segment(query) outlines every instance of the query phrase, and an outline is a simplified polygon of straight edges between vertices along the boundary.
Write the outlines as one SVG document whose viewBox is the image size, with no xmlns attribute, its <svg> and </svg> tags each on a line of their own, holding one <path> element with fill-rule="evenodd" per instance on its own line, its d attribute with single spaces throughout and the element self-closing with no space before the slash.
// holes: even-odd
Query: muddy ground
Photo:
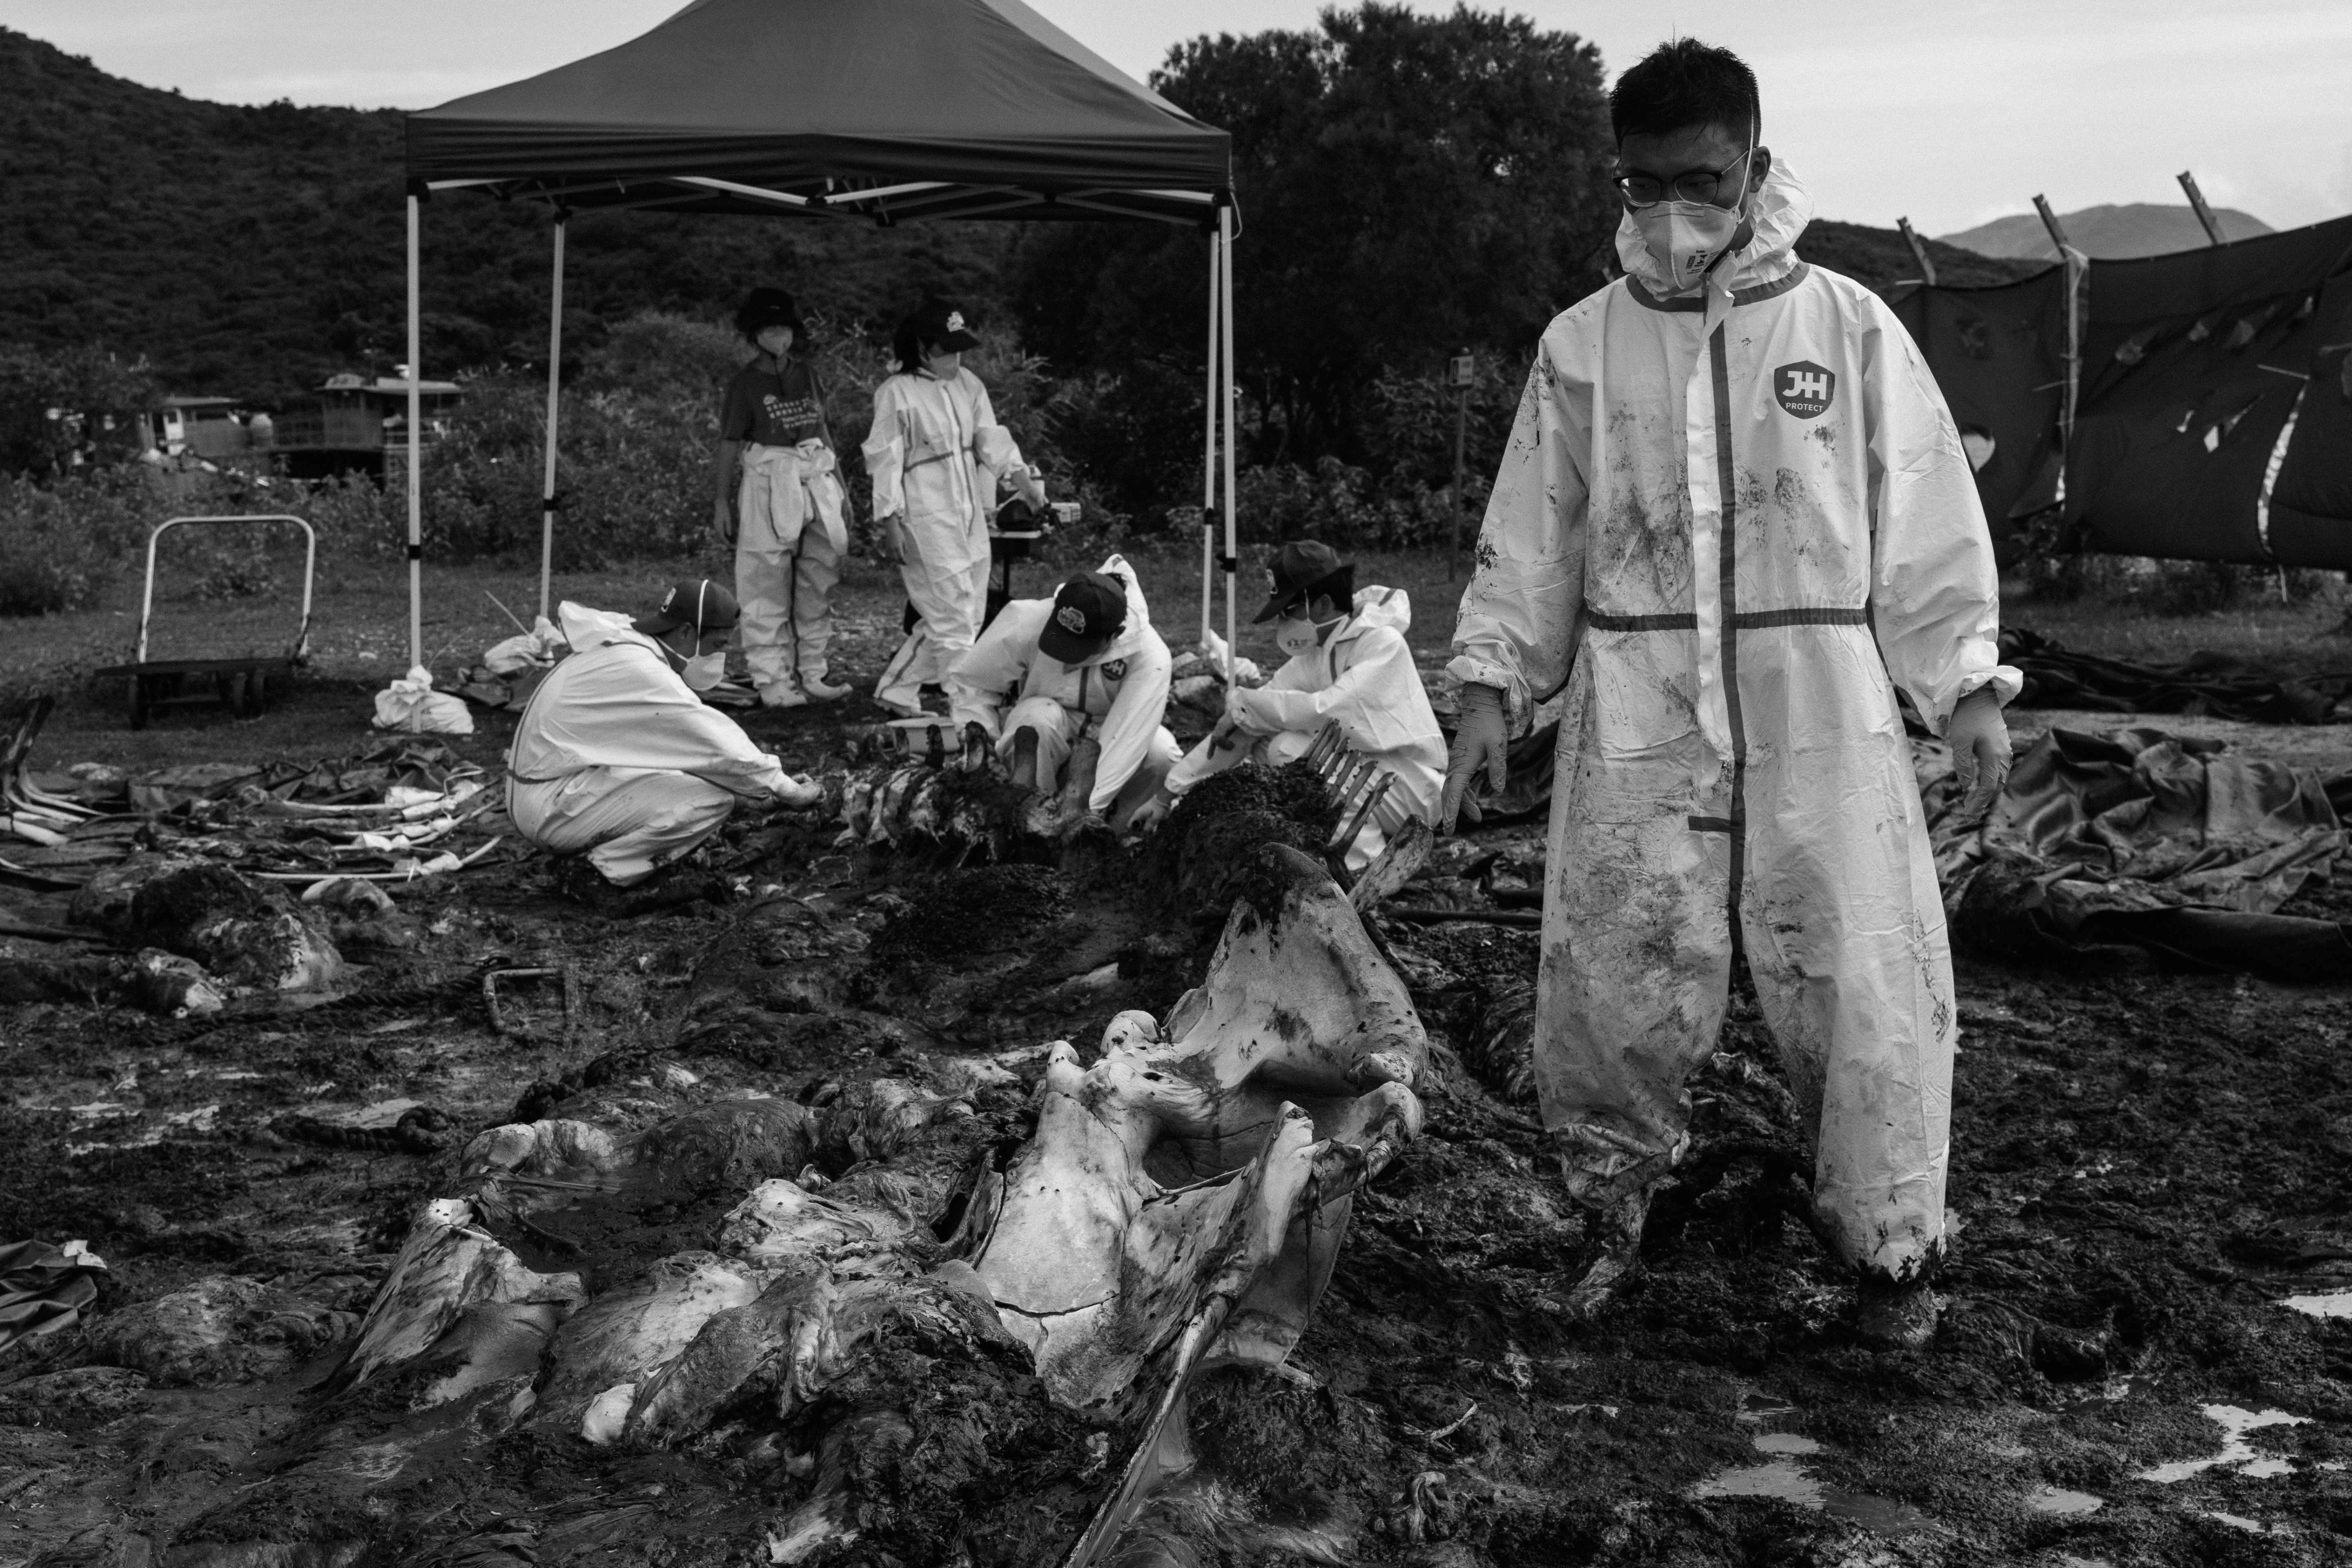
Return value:
<svg viewBox="0 0 2352 1568">
<path fill-rule="evenodd" d="M 1698 1097 L 1698 1152 L 1654 1219 L 1641 1286 L 1595 1323 L 1569 1323 L 1555 1308 L 1580 1239 L 1531 1117 L 1480 1047 L 1511 982 L 1533 973 L 1534 933 L 1489 926 L 1386 924 L 1444 1064 L 1423 1135 L 1358 1203 L 1347 1249 L 1288 1379 L 1214 1373 L 1194 1398 L 1200 1558 L 1234 1563 L 2319 1563 L 2352 1558 L 2352 1324 L 2280 1305 L 2352 1289 L 2352 992 L 2164 972 L 2128 951 L 2056 971 L 1963 959 L 1951 1205 L 1958 1223 L 1940 1338 L 1926 1354 L 1874 1353 L 1853 1339 L 1850 1289 L 1795 1215 L 1795 1131 L 1751 1005 L 1738 1005 Z M 0 1568 L 38 1564 L 676 1563 L 757 1562 L 781 1481 L 722 1457 L 631 1453 L 520 1433 L 422 1493 L 389 1489 L 355 1519 L 290 1519 L 264 1506 L 291 1447 L 318 1440 L 317 1393 L 423 1198 L 445 1186 L 471 1132 L 558 1105 L 628 1127 L 733 1096 L 784 1096 L 1066 1036 L 1088 1050 L 1116 1010 L 1168 1007 L 1198 964 L 1162 910 L 1111 876 L 973 882 L 889 851 L 839 850 L 823 825 L 785 823 L 738 843 L 742 896 L 643 920 L 613 921 L 558 900 L 539 860 L 401 890 L 397 924 L 348 946 L 364 971 L 345 1000 L 310 1010 L 185 1021 L 52 1002 L 0 1012 L 0 1239 L 85 1237 L 111 1265 L 89 1325 L 0 1353 Z M 126 1309 L 222 1277 L 248 1282 L 247 1354 L 170 1364 L 103 1331 Z M 493 962 L 571 963 L 583 984 L 568 1038 L 554 987 L 515 986 L 504 1034 L 487 1016 L 478 974 Z M 793 715 L 749 723 L 801 768 L 836 752 L 837 721 Z M 403 1100 L 431 1108 L 403 1134 L 324 1142 L 302 1131 Z M 938 938 L 980 916 L 1042 945 Z M 494 766 L 509 728 L 495 716 L 458 748 Z M 664 1215 L 686 1247 L 724 1203 Z M 1525 862 L 1533 830 L 1505 826 L 1481 837 Z M 2289 912 L 2342 913 L 2342 879 Z M 240 729 L 196 715 L 219 726 L 208 755 L 236 756 Z M 7 907 L 55 921 L 61 912 L 20 890 Z M 350 691 L 292 698 L 350 710 Z"/>
</svg>

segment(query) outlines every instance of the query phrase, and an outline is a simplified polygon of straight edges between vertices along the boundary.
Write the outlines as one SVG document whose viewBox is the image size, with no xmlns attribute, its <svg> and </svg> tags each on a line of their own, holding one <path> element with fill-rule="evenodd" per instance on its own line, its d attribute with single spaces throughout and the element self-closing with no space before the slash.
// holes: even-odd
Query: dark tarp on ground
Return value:
<svg viewBox="0 0 2352 1568">
<path fill-rule="evenodd" d="M 2342 389 L 2308 381 L 2321 349 L 2352 333 L 2346 294 L 2323 288 L 2352 258 L 2352 217 L 2192 252 L 2091 264 L 2084 340 L 2083 383 L 2067 478 L 2067 521 L 2090 548 L 2108 552 L 2352 568 L 2352 510 L 2297 530 L 2294 540 L 2271 537 L 2263 498 L 2283 429 L 2299 404 L 2340 397 Z M 2299 427 L 2287 454 L 2338 471 L 2352 465 L 2352 450 L 2315 448 Z"/>
<path fill-rule="evenodd" d="M 2116 712 L 2159 712 L 2209 715 L 2253 722 L 2321 724 L 2352 718 L 2346 706 L 2352 699 L 2352 671 L 2280 680 L 2250 661 L 2229 656 L 2200 653 L 2177 665 L 2151 665 L 2074 652 L 2039 633 L 2022 628 L 2003 628 L 2000 641 L 2003 662 L 2018 668 L 2026 679 L 2016 706 Z"/>
<path fill-rule="evenodd" d="M 1995 287 L 1915 289 L 1897 299 L 1892 307 L 1928 360 L 1960 430 L 1979 429 L 1994 438 L 1991 457 L 1976 473 L 1977 486 L 1996 545 L 2007 558 L 2011 521 L 2048 505 L 2054 499 L 2058 424 L 2064 388 L 2065 269 L 2055 267 L 2030 278 Z"/>
<path fill-rule="evenodd" d="M 948 186 L 854 205 L 856 216 L 1056 217 L 1155 216 L 1205 218 L 1203 195 L 1229 185 L 1230 139 L 1149 91 L 1016 0 L 698 0 L 642 37 L 586 59 L 406 117 L 407 168 L 412 181 L 492 181 L 496 192 L 551 197 L 572 208 L 657 202 L 667 210 L 773 215 L 796 210 L 769 199 L 675 184 L 680 176 L 699 176 L 808 196 L 921 182 Z"/>
<path fill-rule="evenodd" d="M 1940 745 L 1919 746 L 1921 782 L 1946 901 L 1957 939 L 1982 950 L 2016 956 L 2051 956 L 2090 946 L 2129 943 L 2204 967 L 2253 971 L 2292 980 L 2339 980 L 2352 973 L 2352 941 L 2341 922 L 2276 915 L 2309 878 L 2329 876 L 2347 845 L 2334 801 L 2352 781 L 2323 781 L 2313 771 L 2229 751 L 2224 742 L 2178 739 L 2149 729 L 2126 729 L 2102 736 L 2053 729 L 2022 753 L 1990 817 L 1977 826 L 1954 821 L 1958 789 Z"/>
<path fill-rule="evenodd" d="M 107 1266 L 79 1242 L 69 1242 L 65 1249 L 35 1239 L 0 1245 L 0 1350 L 21 1339 L 43 1335 L 72 1325 L 99 1295 L 92 1275 Z"/>
</svg>

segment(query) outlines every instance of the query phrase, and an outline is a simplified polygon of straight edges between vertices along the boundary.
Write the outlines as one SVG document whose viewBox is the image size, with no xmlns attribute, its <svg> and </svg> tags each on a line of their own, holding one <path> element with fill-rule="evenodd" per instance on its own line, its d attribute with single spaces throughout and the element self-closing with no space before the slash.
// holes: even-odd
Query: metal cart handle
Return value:
<svg viewBox="0 0 2352 1568">
<path fill-rule="evenodd" d="M 134 665 L 146 664 L 157 554 L 157 542 L 167 530 L 184 524 L 226 524 L 288 522 L 303 530 L 307 542 L 300 626 L 289 658 L 298 663 L 306 658 L 311 616 L 316 553 L 316 532 L 306 520 L 290 514 L 185 516 L 171 518 L 158 524 L 151 533 L 146 554 L 145 575 Z"/>
</svg>

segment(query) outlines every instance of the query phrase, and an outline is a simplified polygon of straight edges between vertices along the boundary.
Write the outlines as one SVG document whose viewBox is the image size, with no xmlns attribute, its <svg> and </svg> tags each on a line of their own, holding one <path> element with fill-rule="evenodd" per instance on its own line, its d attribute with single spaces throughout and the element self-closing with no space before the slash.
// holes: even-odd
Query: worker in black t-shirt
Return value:
<svg viewBox="0 0 2352 1568">
<path fill-rule="evenodd" d="M 791 296 L 781 289 L 753 289 L 735 315 L 736 326 L 760 352 L 730 383 L 726 391 L 715 475 L 714 524 L 735 551 L 740 636 L 751 678 L 764 706 L 782 708 L 839 700 L 850 689 L 827 680 L 832 597 L 846 547 L 845 502 L 822 405 L 823 391 L 811 364 L 790 351 L 807 335 Z"/>
</svg>

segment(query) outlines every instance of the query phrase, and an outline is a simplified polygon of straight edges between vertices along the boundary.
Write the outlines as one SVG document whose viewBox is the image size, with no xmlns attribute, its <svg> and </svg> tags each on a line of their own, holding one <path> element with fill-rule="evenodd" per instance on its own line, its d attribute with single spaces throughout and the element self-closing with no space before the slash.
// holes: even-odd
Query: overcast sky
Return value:
<svg viewBox="0 0 2352 1568">
<path fill-rule="evenodd" d="M 1612 77 L 1672 30 L 1738 49 L 1762 78 L 1767 142 L 1813 186 L 1822 216 L 1885 226 L 1901 215 L 1935 235 L 2029 208 L 2040 190 L 2063 212 L 2101 203 L 2180 201 L 2174 174 L 2191 168 L 2209 198 L 2285 228 L 2352 211 L 2352 10 L 2347 0 L 1944 0 L 1933 6 L 1861 0 L 1521 0 L 1508 7 L 1598 42 Z M 0 0 L 0 23 L 52 42 L 120 76 L 213 100 L 423 107 L 558 65 L 635 37 L 675 10 L 679 0 Z M 1160 62 L 1171 42 L 1201 33 L 1312 25 L 1315 0 L 1032 0 L 1055 22 L 1139 78 Z"/>
</svg>

